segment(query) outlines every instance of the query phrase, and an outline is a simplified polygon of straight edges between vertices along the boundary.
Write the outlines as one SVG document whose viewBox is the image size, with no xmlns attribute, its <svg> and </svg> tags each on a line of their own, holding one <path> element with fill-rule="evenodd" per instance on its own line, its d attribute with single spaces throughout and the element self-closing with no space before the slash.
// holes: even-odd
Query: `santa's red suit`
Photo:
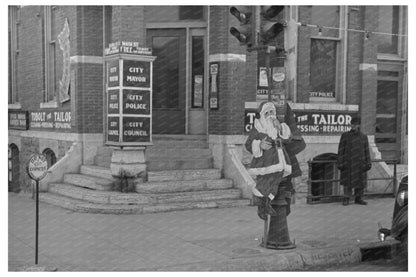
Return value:
<svg viewBox="0 0 416 277">
<path fill-rule="evenodd" d="M 269 203 L 276 197 L 279 191 L 279 198 L 283 199 L 288 198 L 293 188 L 290 181 L 291 177 L 300 175 L 299 167 L 295 155 L 304 148 L 304 143 L 297 128 L 289 106 L 286 106 L 286 110 L 284 118 L 280 123 L 276 117 L 276 106 L 271 102 L 263 102 L 259 108 L 259 113 L 260 117 L 254 121 L 254 126 L 251 131 L 245 145 L 247 150 L 253 154 L 253 158 L 250 166 L 249 173 L 257 176 L 256 186 L 252 190 L 254 195 L 255 204 L 262 206 L 265 202 Z M 261 147 L 263 139 L 270 143 L 271 147 L 266 150 Z M 282 181 L 287 188 L 279 187 Z M 299 141 L 302 144 L 300 149 L 291 149 L 294 147 L 299 148 Z M 265 212 L 273 214 L 273 209 Z M 277 121 L 277 124 L 270 124 Z M 272 202 L 276 203 L 277 199 Z"/>
</svg>

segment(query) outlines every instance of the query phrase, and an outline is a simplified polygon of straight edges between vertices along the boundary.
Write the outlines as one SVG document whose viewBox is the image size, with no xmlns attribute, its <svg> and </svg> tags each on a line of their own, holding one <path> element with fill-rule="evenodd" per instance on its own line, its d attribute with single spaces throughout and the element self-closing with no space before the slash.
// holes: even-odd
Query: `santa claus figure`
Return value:
<svg viewBox="0 0 416 277">
<path fill-rule="evenodd" d="M 261 199 L 256 199 L 259 204 L 259 216 L 264 214 L 277 215 L 271 206 L 271 202 L 277 194 L 279 185 L 283 177 L 290 175 L 292 172 L 292 168 L 290 160 L 284 146 L 291 138 L 291 132 L 289 126 L 285 123 L 278 120 L 276 113 L 276 106 L 271 102 L 265 102 L 260 105 L 260 118 L 254 120 L 254 128 L 252 129 L 246 142 L 246 148 L 254 155 L 250 166 L 249 173 L 257 176 L 257 180 L 256 187 L 253 191 L 254 195 Z"/>
<path fill-rule="evenodd" d="M 294 190 L 292 182 L 292 178 L 300 176 L 301 172 L 298 162 L 296 158 L 296 154 L 300 153 L 306 146 L 299 130 L 296 125 L 295 118 L 289 105 L 285 103 L 277 108 L 273 102 L 262 102 L 259 108 L 259 118 L 255 119 L 253 127 L 248 137 L 245 145 L 247 150 L 253 154 L 253 158 L 250 166 L 249 173 L 256 176 L 256 185 L 252 188 L 254 204 L 258 206 L 258 216 L 267 222 L 267 216 L 270 215 L 270 228 L 266 229 L 268 238 L 263 246 L 270 248 L 281 249 L 289 249 L 294 247 L 290 240 L 287 226 L 286 217 L 290 212 L 290 206 Z"/>
</svg>

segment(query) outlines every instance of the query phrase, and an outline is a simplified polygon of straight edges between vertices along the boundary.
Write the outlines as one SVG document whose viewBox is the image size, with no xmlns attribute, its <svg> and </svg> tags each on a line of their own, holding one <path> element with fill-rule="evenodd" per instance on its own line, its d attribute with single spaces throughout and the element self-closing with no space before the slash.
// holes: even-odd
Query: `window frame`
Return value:
<svg viewBox="0 0 416 277">
<path fill-rule="evenodd" d="M 346 95 L 347 73 L 347 60 L 348 38 L 348 32 L 347 28 L 349 20 L 348 16 L 350 7 L 348 6 L 339 5 L 339 30 L 338 37 L 330 37 L 318 35 L 319 36 L 310 36 L 310 43 L 313 39 L 332 40 L 337 41 L 336 50 L 336 58 L 335 65 L 336 69 L 335 86 L 335 97 L 331 98 L 318 97 L 314 97 L 308 96 L 309 102 L 314 103 L 337 103 L 346 104 Z M 309 52 L 309 60 L 311 56 L 311 52 Z M 312 5 L 311 7 L 310 13 L 312 13 Z"/>
<path fill-rule="evenodd" d="M 9 6 L 8 13 L 9 18 L 8 18 L 10 37 L 10 47 L 8 53 L 10 61 L 9 62 L 10 67 L 9 70 L 9 74 L 10 81 L 8 89 L 9 90 L 8 97 L 8 109 L 21 109 L 21 106 L 19 102 L 18 85 L 18 80 L 17 69 L 18 65 L 17 61 L 19 52 L 19 47 L 18 32 L 20 21 L 20 13 L 21 11 L 19 6 Z"/>
<path fill-rule="evenodd" d="M 52 14 L 57 7 L 51 6 L 44 6 L 43 9 L 44 14 L 43 21 L 43 28 L 44 42 L 43 46 L 44 56 L 44 87 L 43 102 L 40 103 L 40 108 L 57 108 L 59 99 L 58 98 L 57 86 L 56 69 L 56 41 L 52 37 L 53 23 Z M 51 57 L 52 53 L 51 48 L 52 45 L 54 45 L 54 52 L 52 58 Z M 48 100 L 52 98 L 52 100 Z"/>
<path fill-rule="evenodd" d="M 399 28 L 398 33 L 402 36 L 398 36 L 397 47 L 397 53 L 394 54 L 390 53 L 386 53 L 378 52 L 378 48 L 377 51 L 377 58 L 380 60 L 397 60 L 402 61 L 406 59 L 407 55 L 407 40 L 406 42 L 407 36 L 407 23 L 407 10 L 405 6 L 398 6 L 399 8 L 399 13 L 398 22 Z M 377 30 L 379 31 L 378 26 L 377 24 Z M 380 16 L 380 9 L 378 15 Z M 394 6 L 389 6 L 392 7 Z"/>
</svg>

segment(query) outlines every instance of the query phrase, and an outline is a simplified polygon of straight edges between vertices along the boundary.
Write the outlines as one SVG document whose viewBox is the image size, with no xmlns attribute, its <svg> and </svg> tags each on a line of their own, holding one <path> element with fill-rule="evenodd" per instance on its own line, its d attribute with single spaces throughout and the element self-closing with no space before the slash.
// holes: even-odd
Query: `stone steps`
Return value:
<svg viewBox="0 0 416 277">
<path fill-rule="evenodd" d="M 211 180 L 220 179 L 221 177 L 221 171 L 218 169 L 197 169 L 193 170 L 175 170 L 153 171 L 148 171 L 147 178 L 148 176 L 148 182 L 176 181 L 199 180 L 207 180 L 207 179 Z"/>
<path fill-rule="evenodd" d="M 209 148 L 208 144 L 206 140 L 191 140 L 163 139 L 155 139 L 152 141 L 153 145 L 148 147 L 147 149 L 149 150 L 161 148 L 166 148 L 185 149 L 193 149 L 191 148 L 207 149 Z"/>
<path fill-rule="evenodd" d="M 165 159 L 171 160 L 180 159 L 191 159 L 196 157 L 201 158 L 211 158 L 212 153 L 210 149 L 206 148 L 174 148 L 176 147 L 170 148 L 160 148 L 150 147 L 146 152 L 146 160 Z"/>
<path fill-rule="evenodd" d="M 109 191 L 112 189 L 113 185 L 113 180 L 92 176 L 81 174 L 65 174 L 64 177 L 64 183 L 66 183 L 74 185 L 80 187 L 88 188 L 101 191 Z"/>
<path fill-rule="evenodd" d="M 48 191 L 51 193 L 72 198 L 74 199 L 88 201 L 93 203 L 108 204 L 146 204 L 150 205 L 164 203 L 202 201 L 206 201 L 241 198 L 241 191 L 237 189 L 222 189 L 210 190 L 192 191 L 163 193 L 148 193 L 144 194 L 140 193 L 123 193 L 111 191 L 97 191 L 93 190 L 60 183 L 56 183 L 54 184 L 50 184 Z"/>
<path fill-rule="evenodd" d="M 94 165 L 81 165 L 80 172 L 81 174 L 88 175 L 96 177 L 105 178 L 112 180 L 113 178 L 111 171 L 109 167 L 105 167 Z"/>
<path fill-rule="evenodd" d="M 233 187 L 233 183 L 232 180 L 226 179 L 217 179 L 215 180 L 200 180 L 178 181 L 149 182 L 141 183 L 136 184 L 135 188 L 136 192 L 141 193 L 169 193 L 180 192 L 197 191 L 208 190 L 225 189 L 229 189 Z"/>
<path fill-rule="evenodd" d="M 147 170 L 152 171 L 176 170 L 199 169 L 210 169 L 213 165 L 212 158 L 206 158 L 198 159 L 200 158 L 188 159 L 176 159 L 168 160 L 161 158 L 159 159 L 155 159 L 147 162 Z"/>
<path fill-rule="evenodd" d="M 113 191 L 98 191 L 80 187 L 74 186 L 69 184 L 61 183 L 55 183 L 49 185 L 49 192 L 57 195 L 64 196 L 75 199 L 87 201 L 92 203 L 107 204 L 150 204 L 154 200 L 149 196 L 144 196 L 140 194 L 136 193 L 124 193 Z"/>
<path fill-rule="evenodd" d="M 166 212 L 195 209 L 216 208 L 226 208 L 243 206 L 247 206 L 250 204 L 250 200 L 244 199 L 230 199 L 210 201 L 194 202 L 170 203 L 168 204 L 146 205 L 100 204 L 83 201 L 50 193 L 40 193 L 39 197 L 41 201 L 47 203 L 62 207 L 73 211 L 90 213 L 111 214 L 141 214 Z"/>
<path fill-rule="evenodd" d="M 151 213 L 193 209 L 212 208 L 222 208 L 249 205 L 250 201 L 246 199 L 241 199 L 241 190 L 233 188 L 232 180 L 221 178 L 221 170 L 213 168 L 212 154 L 205 136 L 166 135 L 160 136 L 155 135 L 154 140 L 154 145 L 146 148 L 147 182 L 139 182 L 135 184 L 136 192 L 126 193 L 111 191 L 115 179 L 111 174 L 110 166 L 113 149 L 106 147 L 97 148 L 97 154 L 94 160 L 95 165 L 81 165 L 79 174 L 66 174 L 62 183 L 49 184 L 49 193 L 42 193 L 40 199 L 45 202 L 78 212 L 125 214 L 134 214 Z"/>
</svg>

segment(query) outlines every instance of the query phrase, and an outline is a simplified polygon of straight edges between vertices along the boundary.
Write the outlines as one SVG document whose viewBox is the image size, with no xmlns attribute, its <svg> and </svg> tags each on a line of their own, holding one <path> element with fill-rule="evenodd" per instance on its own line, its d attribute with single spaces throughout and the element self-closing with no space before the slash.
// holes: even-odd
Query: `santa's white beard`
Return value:
<svg viewBox="0 0 416 277">
<path fill-rule="evenodd" d="M 266 119 L 262 118 L 261 117 L 260 121 L 268 136 L 272 138 L 273 140 L 277 138 L 278 130 L 279 123 L 278 122 L 276 118 L 270 117 Z"/>
</svg>

